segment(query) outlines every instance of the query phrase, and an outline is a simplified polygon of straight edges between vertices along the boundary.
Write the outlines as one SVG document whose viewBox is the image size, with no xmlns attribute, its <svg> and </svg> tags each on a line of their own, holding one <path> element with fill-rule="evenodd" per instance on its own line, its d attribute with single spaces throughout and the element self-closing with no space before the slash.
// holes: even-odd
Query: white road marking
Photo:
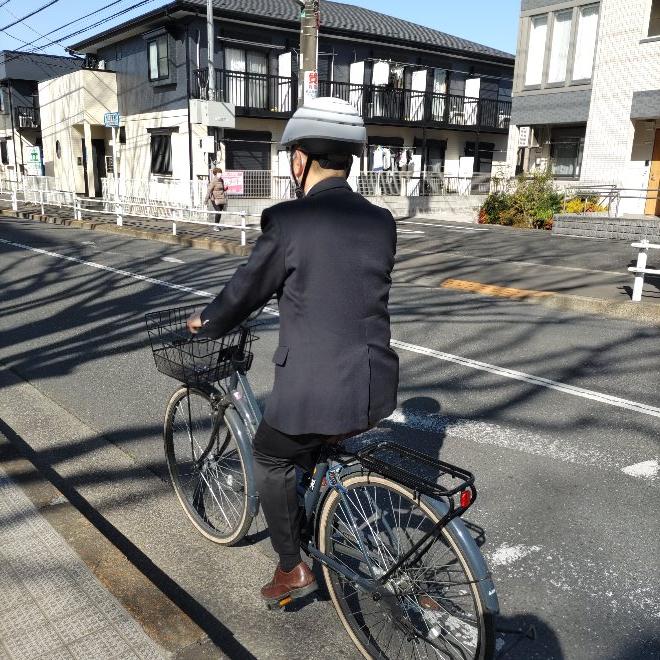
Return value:
<svg viewBox="0 0 660 660">
<path fill-rule="evenodd" d="M 498 366 L 408 343 L 396 340 L 391 340 L 392 346 L 411 352 L 468 367 L 477 370 L 491 373 L 503 377 L 539 386 L 617 407 L 660 418 L 660 408 L 587 389 L 562 383 L 557 381 Z"/>
<path fill-rule="evenodd" d="M 162 261 L 173 263 L 180 264 L 186 263 L 184 261 L 173 257 L 166 256 L 161 258 Z"/>
<path fill-rule="evenodd" d="M 449 362 L 473 369 L 490 373 L 499 376 L 558 391 L 567 394 L 643 414 L 660 418 L 660 408 L 587 389 L 562 383 L 557 381 L 482 362 L 393 339 L 391 343 L 395 348 Z M 0 238 L 0 242 L 15 247 L 47 256 L 57 258 L 154 284 L 207 298 L 216 297 L 212 293 L 177 284 L 173 284 L 160 279 L 146 276 L 65 255 Z M 276 310 L 268 308 L 269 313 L 279 315 Z"/>
<path fill-rule="evenodd" d="M 635 458 L 632 454 L 626 456 L 624 447 L 617 454 L 585 447 L 584 443 L 573 442 L 566 438 L 559 439 L 518 429 L 508 428 L 488 422 L 451 417 L 423 411 L 397 409 L 380 424 L 398 425 L 425 432 L 459 438 L 478 444 L 503 448 L 549 459 L 586 467 L 625 472 L 630 476 L 645 479 L 653 483 L 656 475 L 650 475 L 650 468 L 642 469 L 638 473 L 627 472 L 624 466 Z M 375 436 L 383 432 L 383 426 L 379 426 L 368 433 Z"/>
<path fill-rule="evenodd" d="M 407 235 L 411 234 L 422 235 L 425 233 L 424 231 L 416 230 L 401 229 L 397 229 L 397 233 Z"/>
<path fill-rule="evenodd" d="M 171 283 L 158 279 L 119 269 L 93 262 L 34 247 L 0 238 L 0 242 L 9 245 L 20 248 L 40 254 L 57 258 L 113 273 L 165 287 L 208 298 L 214 298 L 214 294 L 185 286 Z"/>
<path fill-rule="evenodd" d="M 399 224 L 408 224 L 422 226 L 435 227 L 458 231 L 475 232 L 479 232 L 488 231 L 488 229 L 480 227 L 461 227 L 446 225 L 441 225 L 433 223 L 418 222 L 401 220 L 396 222 Z"/>
<path fill-rule="evenodd" d="M 651 480 L 656 479 L 660 470 L 660 465 L 658 460 L 649 460 L 624 467 L 621 471 L 630 476 Z"/>
<path fill-rule="evenodd" d="M 488 565 L 492 567 L 507 565 L 511 564 L 532 554 L 541 550 L 541 547 L 536 545 L 528 546 L 522 544 L 514 545 L 509 545 L 505 543 L 496 549 L 487 553 Z"/>
<path fill-rule="evenodd" d="M 81 244 L 86 245 L 95 245 L 95 242 L 93 241 L 81 241 Z"/>
</svg>

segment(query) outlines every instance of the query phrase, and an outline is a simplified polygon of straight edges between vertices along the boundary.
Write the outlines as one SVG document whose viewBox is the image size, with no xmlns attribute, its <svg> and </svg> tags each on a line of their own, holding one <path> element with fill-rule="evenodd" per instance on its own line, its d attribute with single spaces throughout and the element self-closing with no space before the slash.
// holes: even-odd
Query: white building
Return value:
<svg viewBox="0 0 660 660">
<path fill-rule="evenodd" d="M 623 188 L 620 213 L 660 215 L 660 199 L 657 190 L 660 186 L 660 0 L 569 0 L 523 0 L 514 77 L 513 100 L 508 152 L 508 169 L 517 173 L 549 169 L 556 179 L 570 185 L 613 185 Z"/>
</svg>

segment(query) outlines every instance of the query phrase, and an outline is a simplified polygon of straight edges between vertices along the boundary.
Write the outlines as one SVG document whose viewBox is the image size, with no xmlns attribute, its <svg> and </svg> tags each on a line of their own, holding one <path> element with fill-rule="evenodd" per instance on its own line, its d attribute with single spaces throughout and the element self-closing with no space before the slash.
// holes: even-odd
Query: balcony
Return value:
<svg viewBox="0 0 660 660">
<path fill-rule="evenodd" d="M 236 105 L 236 115 L 264 117 L 279 117 L 288 118 L 297 106 L 297 88 L 292 78 L 262 74 L 231 71 L 216 69 L 216 99 L 209 99 L 208 69 L 199 69 L 194 71 L 193 89 L 192 94 L 193 98 L 205 100 L 220 100 Z"/>
<path fill-rule="evenodd" d="M 362 115 L 367 123 L 391 125 L 418 126 L 475 130 L 504 133 L 508 131 L 511 112 L 511 101 L 471 98 L 462 96 L 392 88 L 386 86 L 362 85 L 341 82 L 319 81 L 319 95 L 341 98 L 352 104 Z M 229 71 L 217 69 L 216 74 L 216 93 L 220 99 L 236 105 L 236 115 L 286 118 L 297 108 L 297 79 L 263 74 Z M 208 69 L 199 69 L 194 72 L 193 98 L 208 100 Z"/>
<path fill-rule="evenodd" d="M 17 128 L 27 128 L 38 129 L 40 126 L 40 114 L 38 108 L 27 106 L 18 106 L 15 111 L 16 115 L 16 124 Z"/>
<path fill-rule="evenodd" d="M 465 128 L 490 132 L 508 132 L 511 110 L 511 102 L 493 99 L 480 99 L 448 94 L 442 94 L 370 85 L 359 85 L 348 83 L 321 81 L 319 85 L 319 94 L 323 96 L 331 96 L 344 99 L 360 111 L 367 123 L 405 125 L 417 125 L 431 127 Z"/>
</svg>

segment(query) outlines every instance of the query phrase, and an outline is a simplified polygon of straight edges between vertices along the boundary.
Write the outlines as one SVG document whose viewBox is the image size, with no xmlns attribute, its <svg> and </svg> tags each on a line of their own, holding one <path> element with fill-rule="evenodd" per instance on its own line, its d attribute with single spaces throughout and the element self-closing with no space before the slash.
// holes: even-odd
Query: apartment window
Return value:
<svg viewBox="0 0 660 660">
<path fill-rule="evenodd" d="M 660 0 L 653 0 L 651 10 L 648 33 L 648 37 L 660 36 Z"/>
<path fill-rule="evenodd" d="M 158 175 L 172 175 L 172 158 L 171 133 L 158 133 L 154 131 L 151 134 L 151 174 Z"/>
<path fill-rule="evenodd" d="M 552 128 L 550 136 L 550 165 L 553 176 L 559 178 L 579 178 L 580 174 L 584 144 L 585 128 Z"/>
<path fill-rule="evenodd" d="M 165 79 L 169 77 L 168 44 L 168 35 L 164 34 L 152 40 L 148 41 L 148 54 L 149 80 L 153 81 Z"/>
<path fill-rule="evenodd" d="M 548 15 L 532 17 L 530 28 L 526 71 L 525 75 L 525 86 L 541 85 L 542 81 L 548 22 Z"/>
<path fill-rule="evenodd" d="M 225 70 L 225 97 L 227 101 L 241 107 L 266 108 L 268 103 L 268 58 L 266 54 L 259 51 L 248 51 L 238 48 L 225 48 L 224 54 Z"/>
<path fill-rule="evenodd" d="M 548 83 L 555 83 L 564 82 L 566 79 L 572 20 L 572 10 L 559 12 L 554 15 L 548 77 Z"/>
<path fill-rule="evenodd" d="M 6 112 L 5 101 L 5 95 L 4 90 L 0 89 L 0 113 L 4 113 Z"/>
<path fill-rule="evenodd" d="M 599 8 L 596 4 L 592 6 L 584 7 L 579 10 L 575 56 L 573 67 L 572 80 L 587 80 L 591 78 L 592 74 L 596 43 L 598 23 L 598 16 Z"/>
<path fill-rule="evenodd" d="M 479 142 L 478 153 L 476 153 L 476 143 L 471 141 L 465 143 L 464 155 L 467 157 L 474 157 L 474 164 L 473 171 L 481 173 L 490 173 L 492 170 L 492 164 L 495 147 L 495 143 L 483 142 Z"/>
<path fill-rule="evenodd" d="M 0 141 L 0 161 L 3 165 L 7 165 L 9 163 L 8 154 L 7 141 L 3 140 L 4 141 Z"/>
</svg>

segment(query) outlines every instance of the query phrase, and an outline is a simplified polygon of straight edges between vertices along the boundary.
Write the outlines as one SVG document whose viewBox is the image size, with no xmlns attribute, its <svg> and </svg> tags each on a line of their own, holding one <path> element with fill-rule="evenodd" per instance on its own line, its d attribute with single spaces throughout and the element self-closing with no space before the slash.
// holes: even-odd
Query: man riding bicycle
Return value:
<svg viewBox="0 0 660 660">
<path fill-rule="evenodd" d="M 362 156 L 367 135 L 362 118 L 348 102 L 332 98 L 317 98 L 297 110 L 285 128 L 281 144 L 287 148 L 298 199 L 281 203 L 263 211 L 261 222 L 262 232 L 246 264 L 238 268 L 231 280 L 201 314 L 188 320 L 189 329 L 213 337 L 223 336 L 277 293 L 280 317 L 279 345 L 274 355 L 275 381 L 254 441 L 255 476 L 263 510 L 279 562 L 272 580 L 260 592 L 268 603 L 303 597 L 317 589 L 315 577 L 300 556 L 300 529 L 303 518 L 297 495 L 296 465 L 310 472 L 323 445 L 369 429 L 395 409 L 398 380 L 398 357 L 390 347 L 389 295 L 396 248 L 396 227 L 391 212 L 374 205 L 352 191 L 347 182 L 354 156 Z"/>
</svg>

